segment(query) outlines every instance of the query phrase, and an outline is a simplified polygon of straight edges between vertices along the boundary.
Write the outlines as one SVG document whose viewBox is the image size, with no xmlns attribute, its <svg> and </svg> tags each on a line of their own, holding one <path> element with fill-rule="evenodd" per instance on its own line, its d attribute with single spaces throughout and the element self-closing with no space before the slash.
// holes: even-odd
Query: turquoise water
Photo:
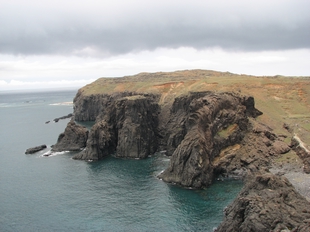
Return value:
<svg viewBox="0 0 310 232">
<path fill-rule="evenodd" d="M 69 119 L 61 120 L 57 123 L 44 123 L 73 112 L 72 105 L 62 103 L 72 101 L 76 91 L 61 92 L 0 94 L 0 199 L 0 231 L 211 231 L 221 222 L 223 215 L 223 208 L 229 204 L 241 189 L 242 185 L 240 181 L 229 180 L 216 182 L 209 188 L 204 190 L 190 190 L 167 184 L 156 178 L 156 175 L 168 165 L 170 159 L 161 155 L 156 155 L 144 160 L 129 160 L 110 157 L 99 162 L 88 162 L 72 160 L 72 153 L 58 153 L 49 157 L 41 156 L 51 148 L 32 155 L 24 155 L 25 150 L 30 147 L 45 144 L 49 146 L 55 143 L 59 134 L 63 131 Z"/>
</svg>

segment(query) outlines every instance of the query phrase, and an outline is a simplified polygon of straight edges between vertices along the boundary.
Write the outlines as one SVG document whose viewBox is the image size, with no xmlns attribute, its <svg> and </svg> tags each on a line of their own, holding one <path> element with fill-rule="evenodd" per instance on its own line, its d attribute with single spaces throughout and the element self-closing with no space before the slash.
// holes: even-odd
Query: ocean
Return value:
<svg viewBox="0 0 310 232">
<path fill-rule="evenodd" d="M 223 209 L 236 197 L 242 186 L 242 182 L 237 180 L 216 181 L 211 187 L 201 190 L 186 189 L 163 182 L 156 177 L 169 163 L 169 158 L 159 153 L 143 160 L 118 159 L 110 157 L 98 162 L 88 162 L 70 159 L 74 153 L 68 152 L 55 153 L 47 158 L 43 154 L 50 151 L 50 146 L 56 143 L 59 134 L 64 131 L 69 119 L 61 120 L 54 124 L 53 119 L 73 112 L 72 101 L 77 91 L 52 91 L 27 93 L 14 92 L 0 93 L 0 232 L 11 231 L 111 231 L 213 231 L 223 219 Z M 24 154 L 27 148 L 36 146 L 46 144 L 48 148 L 40 152 L 30 155 Z"/>
</svg>

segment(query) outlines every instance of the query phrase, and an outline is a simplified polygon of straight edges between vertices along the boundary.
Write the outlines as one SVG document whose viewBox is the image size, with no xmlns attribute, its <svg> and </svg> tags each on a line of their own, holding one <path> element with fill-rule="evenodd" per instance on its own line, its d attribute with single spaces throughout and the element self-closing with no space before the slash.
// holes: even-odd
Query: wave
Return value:
<svg viewBox="0 0 310 232">
<path fill-rule="evenodd" d="M 58 152 L 54 152 L 50 150 L 46 152 L 39 156 L 42 157 L 49 157 L 54 156 L 61 155 L 71 152 L 69 151 L 64 151 Z"/>
</svg>

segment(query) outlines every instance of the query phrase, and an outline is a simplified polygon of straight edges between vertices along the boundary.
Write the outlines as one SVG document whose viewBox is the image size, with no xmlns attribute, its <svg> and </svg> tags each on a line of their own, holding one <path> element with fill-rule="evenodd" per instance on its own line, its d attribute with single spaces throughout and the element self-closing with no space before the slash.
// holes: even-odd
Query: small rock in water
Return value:
<svg viewBox="0 0 310 232">
<path fill-rule="evenodd" d="M 32 154 L 42 150 L 46 148 L 47 147 L 44 143 L 44 145 L 36 146 L 37 147 L 28 148 L 25 153 L 26 154 Z"/>
</svg>

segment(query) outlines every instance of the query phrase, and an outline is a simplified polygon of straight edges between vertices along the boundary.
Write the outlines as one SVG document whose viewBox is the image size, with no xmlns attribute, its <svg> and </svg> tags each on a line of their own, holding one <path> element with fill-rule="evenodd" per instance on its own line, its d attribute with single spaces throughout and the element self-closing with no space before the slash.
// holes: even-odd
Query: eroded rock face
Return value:
<svg viewBox="0 0 310 232">
<path fill-rule="evenodd" d="M 172 154 L 170 165 L 159 177 L 168 182 L 172 182 L 184 186 L 198 188 L 206 186 L 210 184 L 213 178 L 213 160 L 219 154 L 222 149 L 240 142 L 243 138 L 248 128 L 248 115 L 253 115 L 253 112 L 259 112 L 254 106 L 250 106 L 246 97 L 231 93 L 216 93 L 206 92 L 203 97 L 199 92 L 195 98 L 192 94 L 190 103 L 182 104 L 178 103 L 179 107 L 177 114 L 184 116 L 182 120 L 184 127 L 181 133 L 186 133 L 185 137 Z M 171 125 L 167 127 L 172 129 L 175 125 Z M 179 99 L 176 99 L 176 102 L 183 102 Z M 168 141 L 168 145 L 174 144 Z M 172 111 L 172 115 L 176 112 Z"/>
<path fill-rule="evenodd" d="M 94 160 L 98 160 L 109 154 L 113 154 L 117 157 L 136 158 L 144 158 L 155 153 L 158 145 L 157 140 L 157 130 L 158 122 L 157 118 L 159 107 L 156 101 L 156 96 L 152 95 L 135 95 L 131 94 L 131 95 L 113 100 L 109 107 L 105 109 L 105 113 L 92 128 L 90 134 L 86 149 L 80 154 L 74 156 L 75 159 Z"/>
<path fill-rule="evenodd" d="M 88 138 L 88 130 L 84 127 L 75 123 L 72 119 L 67 125 L 64 132 L 59 135 L 57 142 L 52 148 L 52 151 L 60 152 L 61 151 L 78 151 L 86 146 L 86 142 Z"/>
<path fill-rule="evenodd" d="M 310 203 L 298 193 L 285 177 L 281 177 L 270 173 L 261 173 L 257 172 L 249 175 L 245 185 L 235 200 L 225 210 L 225 216 L 224 220 L 216 230 L 218 232 L 234 231 L 243 232 L 254 231 L 258 232 L 273 231 L 300 231 L 304 232 L 309 231 L 310 225 Z"/>
<path fill-rule="evenodd" d="M 112 127 L 105 121 L 100 121 L 93 126 L 89 134 L 89 139 L 88 137 L 86 148 L 81 152 L 74 156 L 73 155 L 73 159 L 90 160 L 99 160 L 103 158 L 108 155 L 113 154 L 115 151 L 116 143 L 115 134 Z"/>
</svg>

